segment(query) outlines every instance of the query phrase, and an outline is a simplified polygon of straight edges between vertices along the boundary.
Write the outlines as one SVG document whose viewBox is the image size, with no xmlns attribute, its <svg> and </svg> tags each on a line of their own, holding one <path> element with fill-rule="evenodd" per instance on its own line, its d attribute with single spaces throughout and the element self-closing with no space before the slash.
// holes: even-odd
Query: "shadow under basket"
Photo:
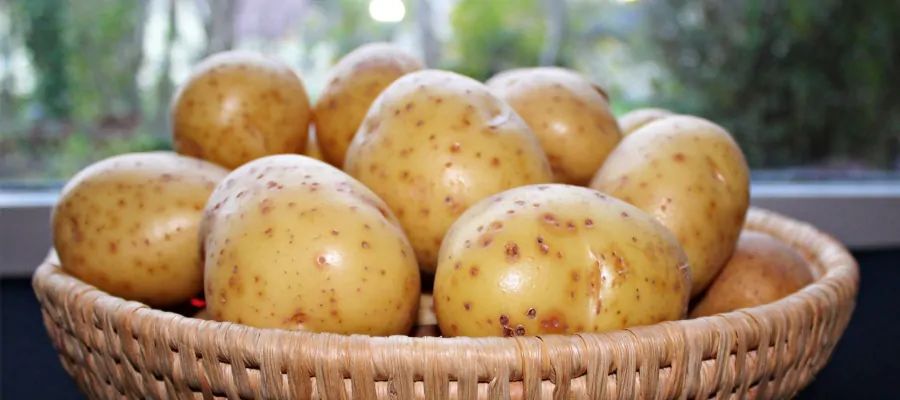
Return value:
<svg viewBox="0 0 900 400">
<path fill-rule="evenodd" d="M 254 328 L 236 324 L 189 318 L 109 295 L 63 272 L 51 256 L 35 273 L 32 283 L 42 307 L 44 323 L 65 368 L 90 398 L 221 398 L 240 399 L 297 398 L 345 399 L 542 398 L 569 399 L 592 398 L 785 398 L 795 395 L 825 365 L 852 315 L 859 279 L 857 263 L 839 242 L 809 225 L 764 210 L 752 209 L 748 215 L 746 228 L 773 234 L 804 254 L 816 278 L 814 283 L 774 303 L 703 318 L 668 322 L 605 333 L 504 338 L 377 337 L 337 335 Z"/>
</svg>

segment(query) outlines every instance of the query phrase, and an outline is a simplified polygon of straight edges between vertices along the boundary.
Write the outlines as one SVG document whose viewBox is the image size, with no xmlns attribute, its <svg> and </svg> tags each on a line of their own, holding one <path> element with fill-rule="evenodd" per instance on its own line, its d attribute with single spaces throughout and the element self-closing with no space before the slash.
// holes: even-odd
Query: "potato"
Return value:
<svg viewBox="0 0 900 400">
<path fill-rule="evenodd" d="M 503 192 L 480 202 L 465 212 L 449 231 L 441 248 L 434 286 L 434 306 L 441 331 L 447 336 L 532 335 L 604 331 L 677 319 L 686 315 L 690 289 L 690 272 L 685 254 L 672 234 L 649 215 L 613 197 L 582 187 L 553 184 L 526 186 Z"/>
<path fill-rule="evenodd" d="M 280 62 L 252 53 L 240 51 L 230 51 L 213 55 L 197 65 L 191 76 L 174 96 L 171 108 L 171 116 L 174 147 L 177 152 L 211 161 L 231 169 L 262 156 L 283 153 L 302 153 L 305 148 L 311 111 L 303 83 L 289 67 Z"/>
<path fill-rule="evenodd" d="M 376 192 L 394 211 L 412 242 L 421 268 L 426 271 L 433 272 L 440 243 L 451 223 L 470 205 L 485 197 L 513 187 L 552 181 L 552 176 L 548 162 L 535 136 L 517 114 L 505 103 L 492 95 L 484 85 L 474 80 L 454 73 L 434 70 L 426 70 L 409 74 L 397 80 L 383 92 L 374 103 L 348 150 L 345 170 Z"/>
<path fill-rule="evenodd" d="M 343 165 L 346 151 L 373 101 L 388 85 L 400 77 L 410 72 L 422 69 L 423 65 L 419 59 L 392 45 L 385 43 L 370 43 L 362 46 L 346 55 L 334 66 L 327 81 L 327 85 L 315 105 L 315 116 L 319 139 L 325 160 L 339 167 Z"/>
<path fill-rule="evenodd" d="M 324 332 L 384 335 L 407 333 L 415 321 L 420 292 L 420 280 L 413 250 L 396 220 L 383 202 L 368 189 L 341 171 L 322 162 L 300 155 L 278 155 L 258 159 L 235 170 L 217 187 L 206 206 L 205 267 L 205 291 L 207 306 L 212 318 L 255 326 Z"/>
<path fill-rule="evenodd" d="M 706 316 L 773 302 L 797 291 L 813 281 L 813 276 L 809 267 L 803 257 L 783 242 L 765 233 L 749 231 L 742 231 L 733 255 L 717 277 L 713 281 L 706 292 L 691 311 L 691 317 Z"/>
<path fill-rule="evenodd" d="M 308 138 L 305 151 L 305 155 L 316 160 L 325 161 L 319 145 L 316 132 L 314 128 L 310 128 L 309 131 Z"/>
<path fill-rule="evenodd" d="M 621 138 L 619 127 L 609 108 L 607 98 L 590 81 L 573 71 L 555 67 L 541 67 L 511 70 L 501 73 L 490 79 L 487 84 L 492 91 L 502 99 L 508 102 L 533 130 L 546 153 L 557 182 L 586 185 Z"/>
<path fill-rule="evenodd" d="M 203 207 L 214 187 L 228 172 L 213 164 L 167 152 L 122 154 L 96 163 L 75 175 L 64 188 L 52 215 L 53 241 L 64 271 L 111 294 L 157 307 L 170 306 L 187 300 L 202 290 L 202 264 L 200 258 L 200 244 L 197 239 Z"/>
<path fill-rule="evenodd" d="M 640 108 L 628 112 L 621 116 L 618 120 L 623 135 L 629 135 L 641 127 L 653 121 L 669 116 L 674 115 L 671 111 L 659 108 Z"/>
<path fill-rule="evenodd" d="M 591 183 L 591 187 L 624 200 L 653 215 L 674 233 L 686 251 L 692 270 L 694 296 L 702 291 L 730 257 L 744 222 L 749 200 L 749 171 L 741 150 L 728 133 L 717 125 L 701 118 L 689 116 L 671 116 L 650 123 L 627 136 L 610 155 Z"/>
</svg>

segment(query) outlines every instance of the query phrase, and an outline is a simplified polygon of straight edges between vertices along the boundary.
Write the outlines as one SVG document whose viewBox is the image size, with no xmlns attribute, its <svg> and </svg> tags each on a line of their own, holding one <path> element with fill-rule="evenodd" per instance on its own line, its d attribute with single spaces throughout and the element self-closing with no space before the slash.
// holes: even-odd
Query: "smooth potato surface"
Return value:
<svg viewBox="0 0 900 400">
<path fill-rule="evenodd" d="M 441 248 L 434 286 L 434 308 L 443 334 L 449 336 L 512 336 L 604 331 L 682 318 L 686 312 L 690 289 L 689 270 L 684 252 L 669 231 L 642 211 L 610 196 L 582 187 L 553 184 L 527 186 L 506 191 L 479 202 L 461 216 L 448 233 Z"/>
<path fill-rule="evenodd" d="M 586 185 L 621 138 L 620 128 L 610 110 L 607 98 L 589 81 L 574 71 L 553 67 L 539 67 L 512 70 L 501 73 L 490 79 L 487 84 L 492 91 L 510 104 L 536 134 L 548 158 L 557 182 Z"/>
<path fill-rule="evenodd" d="M 641 127 L 653 121 L 669 116 L 674 115 L 671 111 L 659 108 L 640 108 L 628 112 L 622 115 L 618 120 L 623 135 L 629 135 Z"/>
<path fill-rule="evenodd" d="M 307 141 L 307 131 L 311 116 L 310 106 L 303 83 L 287 65 L 254 53 L 239 51 L 229 51 L 212 55 L 197 65 L 188 81 L 180 88 L 172 100 L 171 114 L 174 148 L 179 153 L 208 160 L 232 169 L 254 159 L 273 154 L 303 152 Z"/>
<path fill-rule="evenodd" d="M 726 265 L 691 311 L 691 317 L 706 316 L 773 302 L 799 290 L 814 280 L 809 266 L 802 256 L 786 244 L 768 234 L 744 230 L 741 234 L 734 253 Z"/>
<path fill-rule="evenodd" d="M 326 332 L 383 335 L 407 333 L 415 322 L 420 290 L 419 271 L 412 248 L 388 208 L 375 194 L 341 171 L 322 162 L 299 155 L 268 156 L 247 164 L 231 173 L 216 189 L 206 206 L 205 267 L 205 290 L 208 310 L 214 319 L 231 321 L 254 326 Z"/>
<path fill-rule="evenodd" d="M 114 295 L 159 307 L 173 305 L 187 300 L 202 291 L 202 267 L 198 229 L 204 205 L 216 185 L 228 172 L 215 164 L 166 152 L 121 154 L 96 163 L 76 174 L 64 188 L 52 216 L 53 240 L 64 270 L 76 277 Z"/>
<path fill-rule="evenodd" d="M 551 169 L 537 139 L 528 127 L 508 105 L 491 94 L 483 84 L 451 72 L 427 70 L 411 73 L 397 80 L 382 93 L 371 108 L 347 153 L 345 170 L 365 184 L 385 200 L 397 216 L 413 244 L 421 269 L 433 272 L 439 247 L 447 229 L 466 208 L 483 198 L 507 189 L 532 183 L 552 181 Z"/>
<path fill-rule="evenodd" d="M 664 118 L 650 123 L 624 138 L 620 144 L 610 155 L 591 183 L 591 187 L 619 198 L 653 215 L 675 234 L 687 254 L 692 270 L 693 294 L 697 294 L 705 288 L 730 257 L 744 222 L 749 202 L 749 171 L 741 150 L 728 133 L 716 124 L 697 117 L 679 115 Z"/>
<path fill-rule="evenodd" d="M 347 149 L 372 103 L 385 87 L 400 77 L 410 72 L 422 69 L 423 65 L 419 59 L 392 45 L 385 43 L 370 43 L 362 46 L 343 57 L 334 67 L 330 73 L 327 85 L 315 105 L 315 116 L 319 141 L 326 161 L 339 167 L 343 165 Z"/>
</svg>

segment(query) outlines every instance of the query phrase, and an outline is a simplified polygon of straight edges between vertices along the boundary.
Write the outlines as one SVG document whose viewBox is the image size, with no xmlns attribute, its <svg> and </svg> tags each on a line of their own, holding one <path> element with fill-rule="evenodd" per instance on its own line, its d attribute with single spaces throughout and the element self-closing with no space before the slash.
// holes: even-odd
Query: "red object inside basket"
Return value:
<svg viewBox="0 0 900 400">
<path fill-rule="evenodd" d="M 200 308 L 204 308 L 206 304 L 204 299 L 198 298 L 191 298 L 190 303 L 193 307 Z"/>
</svg>

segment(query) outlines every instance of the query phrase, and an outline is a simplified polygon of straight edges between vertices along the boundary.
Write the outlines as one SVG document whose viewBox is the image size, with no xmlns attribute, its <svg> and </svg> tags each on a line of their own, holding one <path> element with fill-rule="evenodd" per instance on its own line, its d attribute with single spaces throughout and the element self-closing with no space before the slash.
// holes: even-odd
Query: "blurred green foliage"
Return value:
<svg viewBox="0 0 900 400">
<path fill-rule="evenodd" d="M 616 113 L 643 106 L 661 106 L 710 118 L 729 129 L 740 142 L 752 166 L 768 168 L 803 165 L 900 169 L 900 22 L 900 2 L 893 0 L 848 1 L 832 0 L 745 0 L 726 2 L 710 0 L 643 0 L 627 4 L 595 0 L 457 0 L 449 15 L 431 15 L 432 20 L 446 22 L 451 33 L 423 45 L 436 47 L 436 65 L 483 80 L 504 69 L 537 65 L 548 54 L 559 65 L 575 68 L 608 87 Z M 170 146 L 164 118 L 172 83 L 170 59 L 161 60 L 154 83 L 141 88 L 137 81 L 137 72 L 145 62 L 144 30 L 150 22 L 150 1 L 86 0 L 6 0 L 0 3 L 0 12 L 8 13 L 10 36 L 0 38 L 3 58 L 17 46 L 27 53 L 36 87 L 28 93 L 13 93 L 10 76 L 0 76 L 0 179 L 39 179 L 68 177 L 87 163 L 119 152 L 166 149 Z M 287 60 L 304 68 L 321 68 L 322 48 L 334 49 L 337 57 L 368 41 L 420 42 L 420 10 L 435 9 L 442 0 L 430 0 L 432 6 L 420 8 L 422 0 L 406 0 L 407 20 L 397 24 L 376 23 L 368 15 L 369 0 L 311 0 L 289 36 L 264 40 L 291 42 L 304 49 L 301 60 Z M 170 26 L 164 33 L 166 55 L 183 32 Z M 177 16 L 171 11 L 161 23 L 202 16 Z M 195 3 L 216 6 L 216 0 L 199 1 Z"/>
<path fill-rule="evenodd" d="M 705 116 L 729 128 L 741 143 L 752 166 L 774 167 L 818 163 L 846 164 L 851 159 L 856 164 L 889 168 L 898 161 L 900 128 L 900 2 L 889 0 L 857 2 L 834 0 L 785 1 L 773 0 L 732 2 L 669 0 L 642 3 L 652 46 L 642 47 L 643 54 L 656 60 L 670 71 L 672 78 L 660 83 L 656 103 L 678 111 Z"/>
<path fill-rule="evenodd" d="M 447 62 L 446 67 L 479 80 L 484 80 L 496 73 L 506 69 L 522 66 L 531 66 L 537 63 L 543 42 L 545 29 L 543 13 L 538 0 L 459 0 L 451 16 L 454 35 L 450 50 L 451 60 Z"/>
</svg>

